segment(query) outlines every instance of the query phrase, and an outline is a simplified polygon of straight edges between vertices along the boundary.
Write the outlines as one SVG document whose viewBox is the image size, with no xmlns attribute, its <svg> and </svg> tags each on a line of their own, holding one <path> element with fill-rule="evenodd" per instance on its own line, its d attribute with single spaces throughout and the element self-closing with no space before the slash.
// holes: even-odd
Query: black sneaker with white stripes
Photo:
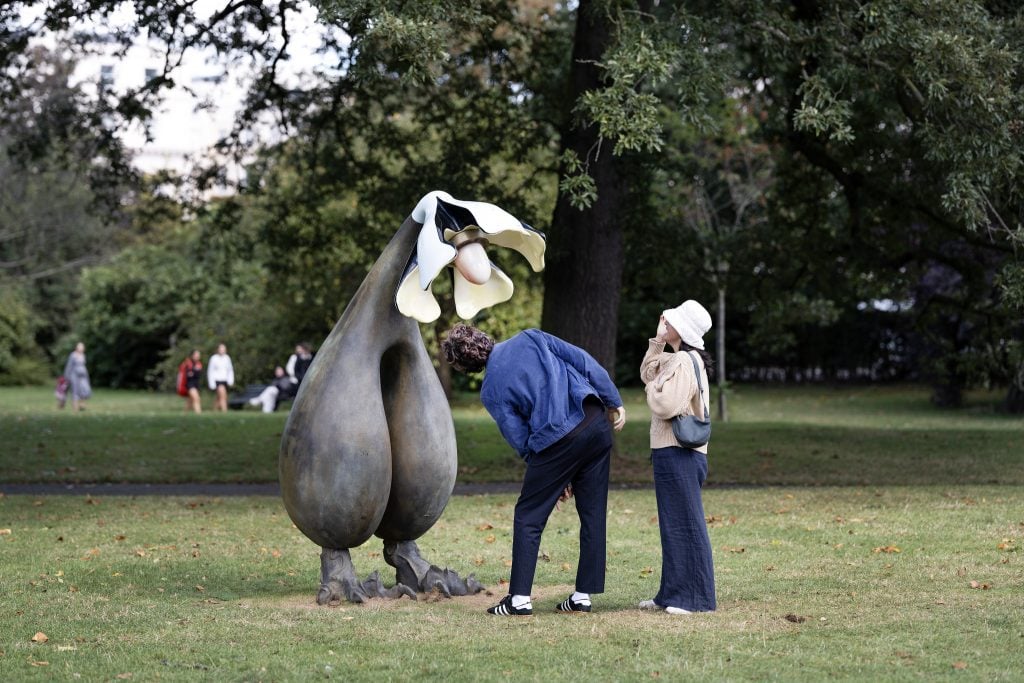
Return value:
<svg viewBox="0 0 1024 683">
<path fill-rule="evenodd" d="M 592 608 L 590 604 L 578 603 L 573 600 L 571 596 L 556 606 L 556 611 L 568 613 L 587 613 L 591 612 Z"/>
<path fill-rule="evenodd" d="M 487 613 L 494 615 L 505 616 L 531 616 L 533 613 L 532 607 L 527 607 L 517 608 L 512 605 L 512 595 L 506 595 L 498 604 L 487 609 Z"/>
</svg>

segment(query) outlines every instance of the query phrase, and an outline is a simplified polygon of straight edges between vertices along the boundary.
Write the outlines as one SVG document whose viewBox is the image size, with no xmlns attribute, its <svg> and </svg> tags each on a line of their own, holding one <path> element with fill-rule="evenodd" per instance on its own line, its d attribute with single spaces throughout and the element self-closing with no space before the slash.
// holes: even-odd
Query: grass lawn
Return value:
<svg viewBox="0 0 1024 683">
<path fill-rule="evenodd" d="M 0 497 L 0 680 L 224 680 L 228 681 L 385 680 L 745 680 L 818 681 L 827 679 L 1019 681 L 1024 670 L 1024 507 L 1019 489 L 1005 486 L 952 485 L 907 487 L 784 487 L 707 490 L 704 498 L 715 556 L 719 611 L 683 617 L 637 611 L 634 604 L 656 592 L 661 560 L 652 491 L 613 491 L 610 502 L 608 589 L 588 616 L 555 615 L 552 608 L 573 586 L 578 528 L 571 504 L 553 516 L 544 537 L 534 594 L 535 617 L 495 618 L 482 611 L 507 589 L 513 495 L 455 497 L 439 523 L 419 543 L 426 557 L 464 572 L 472 570 L 493 594 L 453 599 L 373 600 L 365 604 L 318 609 L 313 600 L 318 578 L 317 548 L 293 528 L 277 498 L 172 498 Z M 352 551 L 361 576 L 377 568 L 393 581 L 375 541 Z"/>
<path fill-rule="evenodd" d="M 928 403 L 927 390 L 916 387 L 773 388 L 738 386 L 730 398 L 731 422 L 714 425 L 708 484 L 839 485 L 940 484 L 1024 484 L 1024 418 L 998 414 L 994 408 L 1000 396 L 990 393 L 973 394 L 966 410 L 938 411 Z M 251 411 L 196 415 L 182 414 L 182 401 L 176 396 L 143 392 L 98 390 L 84 413 L 57 412 L 49 388 L 0 388 L 0 481 L 10 482 L 274 482 L 277 476 L 277 455 L 285 413 L 266 415 Z M 457 397 L 453 406 L 459 449 L 459 482 L 518 481 L 523 467 L 473 395 Z M 649 483 L 648 414 L 640 390 L 623 391 L 628 423 L 617 439 L 618 452 L 613 462 L 613 481 Z"/>
</svg>

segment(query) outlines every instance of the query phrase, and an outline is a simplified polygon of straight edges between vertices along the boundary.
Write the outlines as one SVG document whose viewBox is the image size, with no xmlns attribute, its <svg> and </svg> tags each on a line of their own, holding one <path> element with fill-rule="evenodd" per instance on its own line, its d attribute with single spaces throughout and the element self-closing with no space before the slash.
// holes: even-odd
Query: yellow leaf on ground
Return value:
<svg viewBox="0 0 1024 683">
<path fill-rule="evenodd" d="M 8 528 L 3 528 L 5 529 L 0 529 L 0 536 L 7 536 L 12 534 L 12 530 Z"/>
<path fill-rule="evenodd" d="M 493 525 L 489 523 L 483 523 L 477 527 L 477 530 L 482 531 L 490 530 L 493 529 Z"/>
<path fill-rule="evenodd" d="M 493 543 L 496 541 L 496 537 L 492 534 L 485 537 L 484 541 L 487 543 Z"/>
<path fill-rule="evenodd" d="M 40 643 L 44 643 L 49 640 L 48 636 L 42 632 L 37 632 L 31 639 L 32 642 Z"/>
<path fill-rule="evenodd" d="M 892 545 L 881 547 L 877 547 L 873 549 L 873 553 L 877 554 L 882 553 L 891 554 L 896 553 L 900 553 L 901 549 L 896 546 Z"/>
</svg>

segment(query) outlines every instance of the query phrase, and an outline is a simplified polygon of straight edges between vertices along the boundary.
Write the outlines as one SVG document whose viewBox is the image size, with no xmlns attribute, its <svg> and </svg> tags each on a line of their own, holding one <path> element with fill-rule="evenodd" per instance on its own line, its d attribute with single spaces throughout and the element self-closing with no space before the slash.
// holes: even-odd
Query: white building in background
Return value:
<svg viewBox="0 0 1024 683">
<path fill-rule="evenodd" d="M 176 85 L 161 90 L 161 99 L 147 128 L 137 124 L 122 132 L 122 140 L 133 155 L 135 167 L 146 174 L 165 170 L 186 176 L 201 158 L 212 158 L 224 168 L 229 185 L 243 179 L 244 170 L 231 159 L 213 156 L 212 146 L 231 132 L 252 76 L 250 71 L 230 71 L 210 53 L 194 50 L 186 53 L 182 62 L 170 75 Z M 141 38 L 122 56 L 113 45 L 109 50 L 100 49 L 94 54 L 79 60 L 73 79 L 87 92 L 105 88 L 120 92 L 141 87 L 149 80 L 163 73 L 165 53 L 163 44 Z M 303 12 L 289 15 L 290 27 L 289 60 L 280 64 L 279 73 L 297 85 L 312 72 L 328 70 L 333 65 L 323 63 L 330 58 L 316 54 L 324 28 L 316 22 L 316 9 L 307 4 Z M 254 132 L 253 146 L 276 141 L 278 132 L 269 122 Z M 200 0 L 199 7 L 215 8 L 215 2 Z M 229 192 L 229 186 L 217 189 L 214 194 Z M 123 15 L 123 21 L 132 21 L 131 13 Z"/>
<path fill-rule="evenodd" d="M 147 130 L 137 123 L 122 132 L 122 141 L 133 154 L 135 167 L 145 173 L 167 170 L 186 175 L 198 157 L 209 155 L 214 144 L 230 132 L 244 96 L 245 85 L 227 74 L 221 65 L 209 62 L 196 54 L 187 57 L 172 75 L 176 86 L 163 91 Z M 73 78 L 87 92 L 95 92 L 101 88 L 120 93 L 139 88 L 163 72 L 163 53 L 158 46 L 137 43 L 125 55 L 99 54 L 80 60 Z M 242 170 L 229 166 L 229 180 L 239 180 Z"/>
</svg>

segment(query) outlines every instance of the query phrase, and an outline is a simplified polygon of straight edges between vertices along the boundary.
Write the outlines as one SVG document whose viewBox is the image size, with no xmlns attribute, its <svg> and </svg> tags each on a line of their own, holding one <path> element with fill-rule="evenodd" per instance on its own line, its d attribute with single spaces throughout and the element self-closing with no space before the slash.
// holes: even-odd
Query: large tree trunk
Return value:
<svg viewBox="0 0 1024 683">
<path fill-rule="evenodd" d="M 595 181 L 598 197 L 590 209 L 578 210 L 572 207 L 567 196 L 559 191 L 550 231 L 544 275 L 545 290 L 542 324 L 545 330 L 587 350 L 613 375 L 623 262 L 623 248 L 620 224 L 624 194 L 621 190 L 617 159 L 613 156 L 610 142 L 598 150 L 598 130 L 596 126 L 578 127 L 568 112 L 562 133 L 563 148 L 575 151 L 581 160 L 590 159 L 589 171 Z M 570 87 L 566 99 L 568 107 L 574 105 L 584 92 L 601 88 L 600 71 L 595 62 L 601 59 L 611 40 L 611 24 L 592 0 L 581 0 L 577 12 L 577 24 L 570 75 Z"/>
</svg>

